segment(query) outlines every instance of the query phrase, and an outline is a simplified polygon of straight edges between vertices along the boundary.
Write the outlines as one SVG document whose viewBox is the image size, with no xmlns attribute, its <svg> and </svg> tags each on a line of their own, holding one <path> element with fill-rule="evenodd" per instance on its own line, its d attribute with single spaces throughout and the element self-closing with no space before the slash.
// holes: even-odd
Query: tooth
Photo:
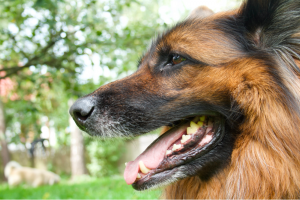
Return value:
<svg viewBox="0 0 300 200">
<path fill-rule="evenodd" d="M 202 127 L 204 123 L 203 121 L 200 121 L 196 124 L 200 127 Z"/>
<path fill-rule="evenodd" d="M 182 138 L 181 143 L 184 143 L 191 138 L 191 135 L 182 135 Z"/>
<path fill-rule="evenodd" d="M 187 130 L 187 134 L 190 135 L 195 133 L 195 131 L 192 127 L 188 127 Z"/>
<path fill-rule="evenodd" d="M 187 130 L 187 134 L 189 135 L 193 134 L 197 132 L 198 128 L 194 127 L 188 127 Z M 197 124 L 197 126 L 198 126 L 198 125 Z"/>
<path fill-rule="evenodd" d="M 187 140 L 191 138 L 191 135 L 184 135 L 183 134 L 182 139 Z"/>
<path fill-rule="evenodd" d="M 168 155 L 172 153 L 172 150 L 167 150 L 166 153 L 166 155 Z"/>
<path fill-rule="evenodd" d="M 127 162 L 125 162 L 125 166 L 127 166 Z"/>
<path fill-rule="evenodd" d="M 201 116 L 200 119 L 200 121 L 205 121 L 205 116 Z"/>
<path fill-rule="evenodd" d="M 199 127 L 195 122 L 191 121 L 190 123 L 190 127 L 192 127 L 194 129 L 198 129 Z"/>
<path fill-rule="evenodd" d="M 195 122 L 191 121 L 190 123 L 190 127 L 187 128 L 187 133 L 188 135 L 196 133 L 199 128 L 200 128 L 199 125 L 198 126 Z"/>
<path fill-rule="evenodd" d="M 172 150 L 174 151 L 181 148 L 182 145 L 181 144 L 175 145 L 177 144 L 174 144 Z"/>
<path fill-rule="evenodd" d="M 139 161 L 139 166 L 142 173 L 146 174 L 151 170 L 149 169 L 144 165 L 143 161 Z"/>
<path fill-rule="evenodd" d="M 139 178 L 140 180 L 141 176 L 138 172 L 137 177 L 138 180 Z"/>
</svg>

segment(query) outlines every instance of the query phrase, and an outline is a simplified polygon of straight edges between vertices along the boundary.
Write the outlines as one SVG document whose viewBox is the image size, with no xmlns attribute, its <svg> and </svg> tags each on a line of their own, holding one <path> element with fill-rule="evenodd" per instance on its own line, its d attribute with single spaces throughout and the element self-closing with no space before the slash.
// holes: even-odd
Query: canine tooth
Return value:
<svg viewBox="0 0 300 200">
<path fill-rule="evenodd" d="M 175 145 L 177 144 L 174 144 L 172 150 L 174 151 L 181 148 L 182 145 L 181 144 Z"/>
<path fill-rule="evenodd" d="M 141 176 L 138 172 L 137 177 L 138 180 L 139 178 L 140 180 Z"/>
<path fill-rule="evenodd" d="M 167 150 L 166 153 L 166 155 L 168 155 L 172 153 L 172 150 Z"/>
<path fill-rule="evenodd" d="M 182 135 L 182 138 L 181 143 L 184 143 L 191 138 L 191 135 Z"/>
<path fill-rule="evenodd" d="M 149 169 L 144 165 L 143 161 L 139 161 L 139 166 L 142 173 L 146 174 L 151 170 Z"/>
<path fill-rule="evenodd" d="M 201 116 L 200 119 L 200 121 L 205 121 L 205 116 Z"/>
<path fill-rule="evenodd" d="M 125 166 L 127 166 L 127 162 L 125 162 Z"/>
<path fill-rule="evenodd" d="M 203 121 L 200 121 L 196 124 L 200 127 L 202 127 L 204 123 Z"/>
</svg>

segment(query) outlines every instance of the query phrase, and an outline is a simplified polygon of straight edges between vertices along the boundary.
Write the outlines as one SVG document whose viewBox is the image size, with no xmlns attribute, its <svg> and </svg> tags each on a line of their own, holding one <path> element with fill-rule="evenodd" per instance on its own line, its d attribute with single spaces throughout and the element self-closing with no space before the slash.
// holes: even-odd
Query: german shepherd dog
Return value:
<svg viewBox="0 0 300 200">
<path fill-rule="evenodd" d="M 298 198 L 300 194 L 300 34 L 300 0 L 247 0 L 238 10 L 211 15 L 205 18 L 188 18 L 157 38 L 149 49 L 140 60 L 137 71 L 130 76 L 103 86 L 87 96 L 81 98 L 71 107 L 70 112 L 79 127 L 91 135 L 103 137 L 128 137 L 140 135 L 163 126 L 168 126 L 171 128 L 155 141 L 135 160 L 127 164 L 124 174 L 125 181 L 138 190 L 142 190 L 167 185 L 163 198 L 182 198 L 186 199 L 209 198 Z"/>
</svg>

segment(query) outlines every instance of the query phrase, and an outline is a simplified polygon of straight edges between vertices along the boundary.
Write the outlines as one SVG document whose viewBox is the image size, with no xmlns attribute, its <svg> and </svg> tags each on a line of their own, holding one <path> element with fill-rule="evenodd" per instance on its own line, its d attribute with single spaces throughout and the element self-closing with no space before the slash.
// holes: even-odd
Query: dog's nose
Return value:
<svg viewBox="0 0 300 200">
<path fill-rule="evenodd" d="M 69 112 L 75 121 L 76 123 L 83 124 L 92 114 L 94 110 L 94 102 L 92 98 L 93 97 L 83 97 L 85 98 L 78 99 L 71 107 L 69 111 Z"/>
</svg>

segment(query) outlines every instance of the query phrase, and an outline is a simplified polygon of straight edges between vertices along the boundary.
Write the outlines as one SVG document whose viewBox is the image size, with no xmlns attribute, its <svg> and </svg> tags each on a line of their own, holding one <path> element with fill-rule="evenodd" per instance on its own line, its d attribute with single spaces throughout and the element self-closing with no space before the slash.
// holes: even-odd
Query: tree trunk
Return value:
<svg viewBox="0 0 300 200">
<path fill-rule="evenodd" d="M 5 123 L 4 110 L 3 104 L 0 98 L 0 137 L 1 153 L 2 161 L 4 168 L 6 165 L 10 160 L 10 156 L 9 151 L 7 145 L 5 133 L 6 129 Z"/>
<path fill-rule="evenodd" d="M 71 165 L 72 178 L 82 175 L 87 174 L 87 170 L 85 161 L 84 146 L 84 141 L 83 136 L 80 129 L 79 129 L 71 116 L 70 115 L 69 122 L 71 130 L 70 136 L 71 135 L 71 153 L 70 157 Z M 73 100 L 69 100 L 69 108 L 74 102 Z"/>
</svg>

